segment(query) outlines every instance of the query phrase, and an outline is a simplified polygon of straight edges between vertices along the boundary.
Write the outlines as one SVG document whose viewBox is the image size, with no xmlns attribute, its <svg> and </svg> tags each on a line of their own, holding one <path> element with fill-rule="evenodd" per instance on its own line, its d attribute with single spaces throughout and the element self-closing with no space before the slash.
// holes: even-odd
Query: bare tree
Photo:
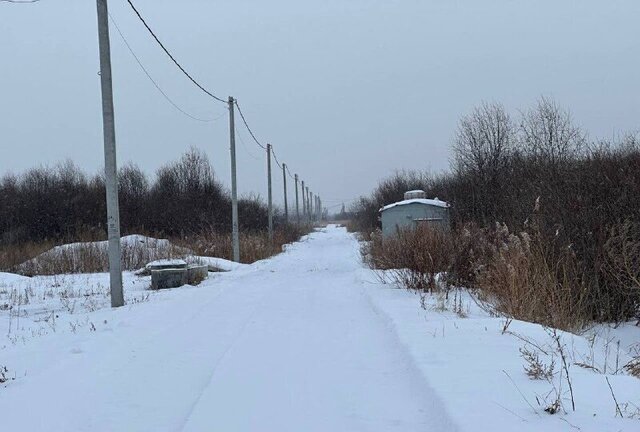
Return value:
<svg viewBox="0 0 640 432">
<path fill-rule="evenodd" d="M 496 175 L 512 152 L 515 144 L 514 135 L 514 128 L 510 117 L 501 104 L 483 102 L 480 106 L 475 108 L 471 114 L 461 117 L 453 146 L 457 171 L 471 172 L 487 180 Z"/>
<path fill-rule="evenodd" d="M 471 114 L 463 117 L 460 121 L 454 140 L 453 147 L 455 162 L 454 169 L 459 178 L 467 182 L 470 195 L 470 208 L 467 210 L 473 213 L 484 222 L 495 220 L 499 207 L 506 205 L 507 197 L 498 193 L 502 188 L 501 184 L 509 161 L 514 152 L 515 142 L 515 129 L 509 115 L 501 104 L 483 102 L 480 106 L 475 108 Z"/>
<path fill-rule="evenodd" d="M 538 102 L 536 107 L 524 113 L 520 127 L 520 147 L 525 154 L 540 159 L 554 167 L 572 158 L 578 157 L 585 148 L 586 136 L 584 132 L 574 124 L 570 112 L 559 107 L 553 99 L 542 97 Z"/>
</svg>

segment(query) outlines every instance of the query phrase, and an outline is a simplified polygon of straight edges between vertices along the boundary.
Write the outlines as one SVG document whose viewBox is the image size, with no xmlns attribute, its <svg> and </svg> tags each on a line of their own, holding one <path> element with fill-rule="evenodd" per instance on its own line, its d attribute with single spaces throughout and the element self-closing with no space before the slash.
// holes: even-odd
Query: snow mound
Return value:
<svg viewBox="0 0 640 432">
<path fill-rule="evenodd" d="M 10 287 L 11 285 L 23 282 L 30 280 L 31 278 L 11 273 L 0 272 L 0 287 Z"/>
<path fill-rule="evenodd" d="M 91 273 L 108 271 L 108 241 L 104 241 L 71 243 L 57 246 L 17 266 L 16 270 L 21 273 L 29 275 L 34 275 L 68 273 Z M 171 257 L 188 255 L 192 253 L 189 249 L 177 246 L 166 239 L 159 239 L 135 234 L 122 237 L 121 242 L 123 269 L 130 270 L 142 267 L 149 262 Z"/>
<path fill-rule="evenodd" d="M 237 270 L 249 266 L 246 264 L 239 263 L 221 258 L 210 257 L 200 256 L 194 256 L 193 258 L 194 262 L 199 263 L 203 265 L 207 265 L 210 271 L 224 271 L 224 272 Z"/>
</svg>

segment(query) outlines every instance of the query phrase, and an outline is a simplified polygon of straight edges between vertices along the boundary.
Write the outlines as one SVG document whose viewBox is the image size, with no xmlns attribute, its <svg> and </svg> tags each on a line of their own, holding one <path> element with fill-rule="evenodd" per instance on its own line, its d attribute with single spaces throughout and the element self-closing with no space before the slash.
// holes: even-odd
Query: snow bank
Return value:
<svg viewBox="0 0 640 432">
<path fill-rule="evenodd" d="M 423 299 L 428 310 L 422 309 L 420 297 L 404 290 L 394 289 L 379 283 L 368 269 L 361 275 L 374 308 L 387 319 L 389 327 L 403 343 L 426 379 L 442 399 L 462 431 L 529 432 L 546 431 L 550 432 L 576 430 L 597 432 L 606 431 L 637 431 L 640 427 L 639 419 L 628 418 L 640 415 L 640 380 L 625 374 L 620 368 L 631 358 L 624 350 L 632 338 L 640 342 L 640 328 L 626 326 L 621 334 L 610 328 L 607 333 L 600 332 L 590 333 L 584 337 L 560 331 L 556 332 L 567 356 L 576 407 L 573 412 L 568 388 L 553 331 L 536 324 L 513 320 L 504 332 L 507 321 L 503 318 L 490 317 L 479 308 L 468 293 L 462 291 L 455 300 L 453 292 L 447 300 L 436 295 Z M 521 349 L 535 353 L 543 364 L 555 363 L 554 376 L 549 380 L 531 380 L 525 372 L 526 363 Z M 563 407 L 560 413 L 551 416 L 544 410 L 553 403 L 559 393 Z M 616 407 L 607 383 L 608 378 L 626 418 L 616 417 Z"/>
<path fill-rule="evenodd" d="M 215 271 L 224 271 L 224 272 L 237 270 L 248 266 L 247 264 L 239 263 L 221 258 L 210 257 L 200 256 L 194 256 L 189 258 L 191 259 L 196 263 L 209 266 L 209 271 L 217 272 Z"/>
<path fill-rule="evenodd" d="M 66 273 L 93 273 L 107 270 L 108 250 L 108 241 L 97 241 L 95 242 L 78 242 L 57 246 L 17 266 L 17 270 L 27 275 Z M 181 256 L 193 253 L 188 249 L 177 246 L 165 239 L 159 239 L 135 234 L 122 237 L 121 242 L 123 268 L 129 270 L 143 267 L 148 262 L 169 257 Z"/>
<path fill-rule="evenodd" d="M 11 273 L 0 272 L 0 287 L 10 287 L 18 283 L 22 283 L 30 280 L 31 278 Z"/>
</svg>

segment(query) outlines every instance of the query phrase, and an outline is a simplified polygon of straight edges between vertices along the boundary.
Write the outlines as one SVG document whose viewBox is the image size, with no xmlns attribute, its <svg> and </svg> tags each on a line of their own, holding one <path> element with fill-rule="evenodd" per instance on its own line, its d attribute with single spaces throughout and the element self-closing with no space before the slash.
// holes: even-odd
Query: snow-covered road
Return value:
<svg viewBox="0 0 640 432">
<path fill-rule="evenodd" d="M 447 431 L 456 430 L 438 398 L 419 371 L 386 318 L 376 311 L 358 274 L 362 271 L 356 241 L 341 228 L 329 228 L 289 247 L 286 253 L 232 273 L 216 275 L 198 287 L 177 289 L 150 302 L 114 310 L 95 311 L 101 322 L 96 332 L 47 339 L 31 349 L 28 345 L 10 358 L 29 367 L 25 376 L 0 391 L 0 424 L 15 426 L 9 430 L 50 431 Z"/>
<path fill-rule="evenodd" d="M 550 337 L 550 330 L 535 324 L 514 320 L 505 332 L 506 321 L 481 309 L 466 290 L 452 290 L 447 300 L 443 292 L 427 297 L 424 310 L 417 294 L 380 283 L 372 271 L 362 267 L 356 239 L 341 228 L 331 226 L 291 245 L 279 256 L 225 273 L 213 273 L 200 286 L 148 292 L 149 278 L 125 273 L 127 306 L 115 310 L 108 308 L 107 275 L 101 274 L 26 278 L 0 272 L 0 367 L 8 367 L 4 375 L 14 379 L 0 385 L 0 431 L 102 431 L 281 432 L 421 431 L 566 432 L 637 431 L 640 418 L 640 381 L 619 368 L 640 352 L 640 328 L 632 324 L 617 327 L 599 326 L 583 336 L 560 332 L 570 371 L 576 406 L 574 413 L 564 373 L 557 367 L 551 380 L 531 380 L 525 372 L 522 350 L 534 350 L 545 365 L 558 361 L 557 345 Z M 554 416 L 543 411 L 559 397 L 564 409 Z"/>
</svg>

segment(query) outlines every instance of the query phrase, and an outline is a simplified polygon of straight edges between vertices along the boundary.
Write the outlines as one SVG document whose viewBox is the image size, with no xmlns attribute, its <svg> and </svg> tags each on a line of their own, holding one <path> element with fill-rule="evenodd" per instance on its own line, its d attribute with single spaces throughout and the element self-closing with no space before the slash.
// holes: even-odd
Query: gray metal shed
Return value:
<svg viewBox="0 0 640 432">
<path fill-rule="evenodd" d="M 449 204 L 436 198 L 432 199 L 427 199 L 424 191 L 418 190 L 406 192 L 403 201 L 398 202 L 387 205 L 380 209 L 383 236 L 387 236 L 395 234 L 398 228 L 412 228 L 422 223 L 446 229 L 449 229 L 450 224 L 449 217 Z"/>
</svg>

